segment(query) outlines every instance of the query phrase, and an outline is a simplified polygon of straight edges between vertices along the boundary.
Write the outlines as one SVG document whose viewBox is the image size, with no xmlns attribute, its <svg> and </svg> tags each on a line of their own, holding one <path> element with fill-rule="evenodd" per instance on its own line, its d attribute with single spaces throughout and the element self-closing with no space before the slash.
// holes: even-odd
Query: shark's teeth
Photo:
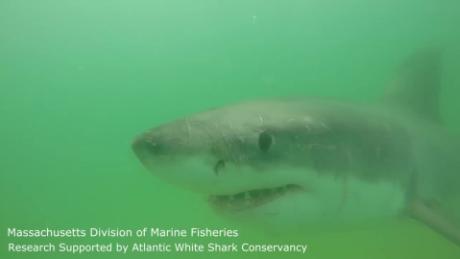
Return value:
<svg viewBox="0 0 460 259">
<path fill-rule="evenodd" d="M 291 184 L 280 186 L 281 187 L 271 188 L 257 189 L 241 192 L 231 195 L 212 195 L 209 197 L 209 201 L 215 208 L 229 210 L 237 211 L 259 206 L 267 203 L 275 199 L 284 195 L 289 192 L 301 191 L 304 189 L 297 185 Z"/>
</svg>

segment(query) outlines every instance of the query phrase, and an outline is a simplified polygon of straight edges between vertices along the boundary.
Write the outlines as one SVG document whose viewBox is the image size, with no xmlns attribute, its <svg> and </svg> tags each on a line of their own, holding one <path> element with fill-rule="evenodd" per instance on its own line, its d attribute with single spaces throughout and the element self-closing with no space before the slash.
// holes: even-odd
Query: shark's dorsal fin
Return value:
<svg viewBox="0 0 460 259">
<path fill-rule="evenodd" d="M 439 101 L 441 64 L 441 52 L 437 50 L 426 50 L 421 52 L 417 52 L 406 60 L 401 66 L 395 79 L 387 90 L 383 100 L 388 104 L 403 109 L 413 114 L 425 119 L 438 122 L 440 121 L 439 106 Z"/>
</svg>

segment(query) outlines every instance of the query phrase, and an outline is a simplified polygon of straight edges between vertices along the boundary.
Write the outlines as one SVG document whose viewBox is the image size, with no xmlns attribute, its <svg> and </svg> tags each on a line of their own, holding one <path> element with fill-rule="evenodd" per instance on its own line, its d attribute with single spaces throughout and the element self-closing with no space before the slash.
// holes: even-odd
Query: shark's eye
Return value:
<svg viewBox="0 0 460 259">
<path fill-rule="evenodd" d="M 259 136 L 258 145 L 260 150 L 264 152 L 267 152 L 272 144 L 273 140 L 271 135 L 265 131 L 259 134 Z"/>
<path fill-rule="evenodd" d="M 214 167 L 214 172 L 217 176 L 219 173 L 219 171 L 225 167 L 225 161 L 221 159 L 222 160 L 218 160 Z"/>
</svg>

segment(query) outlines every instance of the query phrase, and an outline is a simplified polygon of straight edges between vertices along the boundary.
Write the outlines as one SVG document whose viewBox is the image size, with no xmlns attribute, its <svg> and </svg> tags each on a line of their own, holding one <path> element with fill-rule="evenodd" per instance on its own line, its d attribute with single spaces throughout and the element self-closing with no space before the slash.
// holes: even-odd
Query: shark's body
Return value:
<svg viewBox="0 0 460 259">
<path fill-rule="evenodd" d="M 145 166 L 166 180 L 208 195 L 211 205 L 221 212 L 242 217 L 252 216 L 267 224 L 310 223 L 340 223 L 395 216 L 407 212 L 456 242 L 460 242 L 460 237 L 455 227 L 457 216 L 452 204 L 458 201 L 460 178 L 460 160 L 458 156 L 460 148 L 438 123 L 436 98 L 437 88 L 437 68 L 433 54 L 411 59 L 397 83 L 397 87 L 387 95 L 392 98 L 373 106 L 325 101 L 299 100 L 270 100 L 247 102 L 201 113 L 157 127 L 137 138 L 133 144 L 133 149 Z M 407 94 L 416 90 L 423 93 Z"/>
</svg>

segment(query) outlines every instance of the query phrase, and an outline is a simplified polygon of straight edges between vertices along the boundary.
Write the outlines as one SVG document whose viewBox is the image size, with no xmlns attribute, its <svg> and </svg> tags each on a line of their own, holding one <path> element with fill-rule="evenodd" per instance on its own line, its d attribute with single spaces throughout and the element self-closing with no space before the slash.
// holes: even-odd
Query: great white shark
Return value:
<svg viewBox="0 0 460 259">
<path fill-rule="evenodd" d="M 206 195 L 211 206 L 222 214 L 237 216 L 241 218 L 250 217 L 268 224 L 297 224 L 306 223 L 314 225 L 360 222 L 370 219 L 387 218 L 406 214 L 418 220 L 460 245 L 459 215 L 460 189 L 460 142 L 445 129 L 440 121 L 438 102 L 441 66 L 439 51 L 423 51 L 410 57 L 402 65 L 383 98 L 370 104 L 310 99 L 285 99 L 249 101 L 199 113 L 158 126 L 136 137 L 132 145 L 133 150 L 145 167 L 164 180 Z"/>
</svg>

